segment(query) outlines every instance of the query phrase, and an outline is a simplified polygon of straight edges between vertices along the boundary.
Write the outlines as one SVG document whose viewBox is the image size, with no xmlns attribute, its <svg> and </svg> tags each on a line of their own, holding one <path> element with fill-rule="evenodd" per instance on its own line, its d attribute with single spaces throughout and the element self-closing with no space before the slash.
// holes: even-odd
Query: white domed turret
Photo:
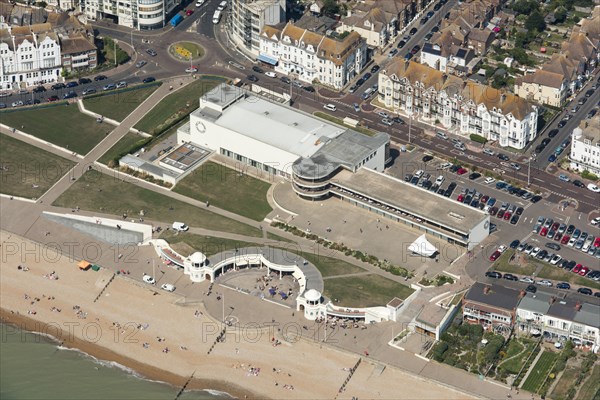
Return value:
<svg viewBox="0 0 600 400">
<path fill-rule="evenodd" d="M 309 289 L 304 295 L 305 299 L 311 304 L 316 304 L 320 301 L 321 297 L 321 293 L 318 291 L 314 289 Z"/>
<path fill-rule="evenodd" d="M 192 264 L 192 266 L 197 268 L 201 267 L 205 264 L 206 258 L 206 257 L 203 253 L 199 252 L 194 252 L 190 257 L 190 261 Z"/>
</svg>

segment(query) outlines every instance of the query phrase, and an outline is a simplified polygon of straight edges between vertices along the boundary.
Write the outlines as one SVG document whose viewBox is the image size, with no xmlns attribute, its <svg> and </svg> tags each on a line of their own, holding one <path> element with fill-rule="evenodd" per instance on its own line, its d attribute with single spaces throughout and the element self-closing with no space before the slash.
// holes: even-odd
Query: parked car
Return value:
<svg viewBox="0 0 600 400">
<path fill-rule="evenodd" d="M 114 84 L 108 84 L 104 86 L 103 89 L 105 91 L 113 90 L 117 88 L 118 87 Z"/>
<path fill-rule="evenodd" d="M 561 282 L 556 285 L 556 288 L 559 289 L 567 290 L 571 288 L 569 283 L 565 282 Z"/>
<path fill-rule="evenodd" d="M 99 81 L 107 79 L 108 78 L 104 75 L 98 75 L 94 77 L 94 81 Z"/>
<path fill-rule="evenodd" d="M 155 81 L 156 79 L 153 77 L 147 77 L 143 79 L 143 83 L 150 83 Z"/>
<path fill-rule="evenodd" d="M 584 287 L 583 287 L 577 290 L 578 293 L 586 295 L 592 295 L 592 293 L 593 293 L 591 289 Z"/>
<path fill-rule="evenodd" d="M 142 280 L 146 283 L 154 285 L 156 283 L 155 279 L 151 276 L 146 274 L 144 274 Z"/>
<path fill-rule="evenodd" d="M 82 91 L 82 95 L 84 96 L 95 93 L 98 91 L 94 88 L 89 88 Z"/>
<path fill-rule="evenodd" d="M 485 276 L 490 278 L 501 279 L 503 275 L 501 273 L 494 271 L 489 271 L 485 273 Z"/>
<path fill-rule="evenodd" d="M 251 74 L 247 76 L 247 79 L 252 82 L 257 82 L 259 80 L 256 76 Z"/>
</svg>

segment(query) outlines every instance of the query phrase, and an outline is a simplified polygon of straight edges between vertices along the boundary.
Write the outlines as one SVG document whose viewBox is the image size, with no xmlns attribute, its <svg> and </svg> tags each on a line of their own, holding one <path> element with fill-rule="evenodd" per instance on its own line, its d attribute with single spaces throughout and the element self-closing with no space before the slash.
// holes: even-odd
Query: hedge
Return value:
<svg viewBox="0 0 600 400">
<path fill-rule="evenodd" d="M 471 140 L 475 142 L 483 144 L 487 143 L 488 140 L 484 137 L 480 135 L 475 134 L 471 134 L 470 137 Z"/>
</svg>

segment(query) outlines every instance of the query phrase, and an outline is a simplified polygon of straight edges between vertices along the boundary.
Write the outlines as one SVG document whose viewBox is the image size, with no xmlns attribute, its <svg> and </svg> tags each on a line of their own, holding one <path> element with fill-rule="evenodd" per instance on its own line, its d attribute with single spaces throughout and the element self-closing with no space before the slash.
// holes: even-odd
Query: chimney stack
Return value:
<svg viewBox="0 0 600 400">
<path fill-rule="evenodd" d="M 576 312 L 577 311 L 581 311 L 580 310 L 582 306 L 580 302 L 578 301 L 575 307 Z"/>
<path fill-rule="evenodd" d="M 491 288 L 490 286 L 485 286 L 483 292 L 484 294 L 488 294 L 490 292 Z"/>
</svg>

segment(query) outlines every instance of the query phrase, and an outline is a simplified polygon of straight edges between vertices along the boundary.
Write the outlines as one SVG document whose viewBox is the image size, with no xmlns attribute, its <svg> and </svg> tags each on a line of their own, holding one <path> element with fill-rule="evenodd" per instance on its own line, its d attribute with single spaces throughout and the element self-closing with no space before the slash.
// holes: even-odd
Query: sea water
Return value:
<svg viewBox="0 0 600 400">
<path fill-rule="evenodd" d="M 180 389 L 163 383 L 143 379 L 127 368 L 116 363 L 96 359 L 79 351 L 62 348 L 51 338 L 32 333 L 14 334 L 14 328 L 0 323 L 0 400 L 19 399 L 133 399 L 151 400 L 156 399 L 175 399 Z M 178 399 L 185 400 L 199 399 L 216 400 L 231 398 L 223 394 L 215 394 L 204 391 L 186 391 Z"/>
</svg>

